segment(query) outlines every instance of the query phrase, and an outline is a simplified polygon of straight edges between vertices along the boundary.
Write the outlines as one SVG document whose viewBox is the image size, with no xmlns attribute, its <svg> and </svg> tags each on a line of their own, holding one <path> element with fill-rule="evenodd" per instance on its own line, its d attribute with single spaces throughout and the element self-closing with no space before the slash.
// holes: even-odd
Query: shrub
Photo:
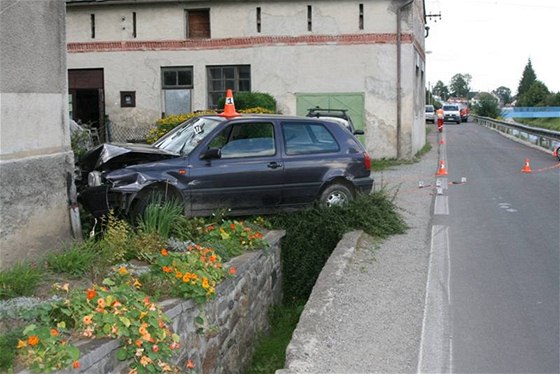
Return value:
<svg viewBox="0 0 560 374">
<path fill-rule="evenodd" d="M 406 228 L 406 224 L 397 212 L 394 204 L 386 195 L 383 190 L 369 195 L 360 195 L 347 206 L 326 208 L 313 208 L 289 214 L 284 214 L 271 219 L 273 225 L 286 230 L 286 236 L 283 241 L 282 254 L 284 303 L 288 303 L 306 301 L 321 270 L 345 232 L 357 229 L 362 230 L 368 234 L 383 238 L 389 235 L 403 232 Z"/>
<path fill-rule="evenodd" d="M 235 107 L 237 111 L 243 111 L 248 109 L 257 108 L 263 108 L 268 112 L 275 113 L 277 108 L 277 103 L 273 96 L 267 93 L 255 92 L 238 92 L 234 94 L 234 99 Z M 218 107 L 224 109 L 225 97 L 219 99 L 218 103 Z M 256 113 L 263 113 L 261 112 L 253 112 Z"/>
</svg>

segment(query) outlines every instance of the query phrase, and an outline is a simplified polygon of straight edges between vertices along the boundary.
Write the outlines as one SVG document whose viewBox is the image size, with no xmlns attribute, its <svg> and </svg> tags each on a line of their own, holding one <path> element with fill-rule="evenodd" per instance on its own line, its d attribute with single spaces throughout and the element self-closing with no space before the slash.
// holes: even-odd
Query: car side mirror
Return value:
<svg viewBox="0 0 560 374">
<path fill-rule="evenodd" d="M 363 135 L 365 134 L 364 130 L 354 130 L 353 133 L 355 135 Z"/>
<path fill-rule="evenodd" d="M 220 159 L 221 157 L 221 149 L 219 148 L 209 148 L 201 153 L 200 158 L 202 160 L 216 159 Z"/>
</svg>

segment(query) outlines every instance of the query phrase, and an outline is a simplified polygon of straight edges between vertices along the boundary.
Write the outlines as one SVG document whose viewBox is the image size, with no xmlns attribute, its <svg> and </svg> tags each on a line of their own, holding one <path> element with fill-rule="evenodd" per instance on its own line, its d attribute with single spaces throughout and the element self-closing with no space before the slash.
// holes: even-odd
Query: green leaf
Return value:
<svg viewBox="0 0 560 374">
<path fill-rule="evenodd" d="M 129 327 L 131 325 L 131 321 L 126 317 L 122 316 L 123 317 L 119 317 L 119 320 L 127 327 Z"/>
<path fill-rule="evenodd" d="M 117 355 L 117 359 L 120 361 L 124 361 L 128 359 L 128 354 L 126 349 L 124 348 L 122 348 L 118 350 Z"/>
<path fill-rule="evenodd" d="M 115 283 L 112 279 L 108 278 L 105 278 L 102 283 L 104 285 L 110 286 L 114 286 L 115 284 Z"/>
<path fill-rule="evenodd" d="M 79 349 L 73 346 L 67 346 L 66 348 L 68 352 L 70 358 L 74 361 L 78 360 L 80 353 Z"/>
<path fill-rule="evenodd" d="M 199 325 L 203 325 L 204 323 L 205 322 L 203 318 L 199 316 L 198 315 L 195 319 L 195 323 Z"/>
<path fill-rule="evenodd" d="M 36 329 L 36 325 L 35 324 L 31 324 L 29 325 L 23 330 L 23 334 L 26 335 L 28 335 L 28 333 Z"/>
</svg>

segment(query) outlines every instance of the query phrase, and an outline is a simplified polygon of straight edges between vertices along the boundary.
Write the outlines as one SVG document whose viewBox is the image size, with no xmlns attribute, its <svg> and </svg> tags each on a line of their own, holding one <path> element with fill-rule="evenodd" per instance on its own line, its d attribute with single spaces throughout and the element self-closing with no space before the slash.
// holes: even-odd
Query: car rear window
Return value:
<svg viewBox="0 0 560 374">
<path fill-rule="evenodd" d="M 339 151 L 340 147 L 337 141 L 324 124 L 320 123 L 291 122 L 287 123 L 282 123 L 283 136 L 285 145 L 286 154 L 291 155 L 319 153 L 330 153 Z"/>
</svg>

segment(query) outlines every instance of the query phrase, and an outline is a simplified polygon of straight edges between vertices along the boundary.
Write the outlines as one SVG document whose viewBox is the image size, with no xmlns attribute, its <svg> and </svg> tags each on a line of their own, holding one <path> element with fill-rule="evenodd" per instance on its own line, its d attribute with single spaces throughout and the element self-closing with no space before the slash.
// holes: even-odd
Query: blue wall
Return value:
<svg viewBox="0 0 560 374">
<path fill-rule="evenodd" d="M 505 118 L 560 118 L 560 107 L 516 107 L 512 108 L 502 108 L 502 116 Z"/>
</svg>

